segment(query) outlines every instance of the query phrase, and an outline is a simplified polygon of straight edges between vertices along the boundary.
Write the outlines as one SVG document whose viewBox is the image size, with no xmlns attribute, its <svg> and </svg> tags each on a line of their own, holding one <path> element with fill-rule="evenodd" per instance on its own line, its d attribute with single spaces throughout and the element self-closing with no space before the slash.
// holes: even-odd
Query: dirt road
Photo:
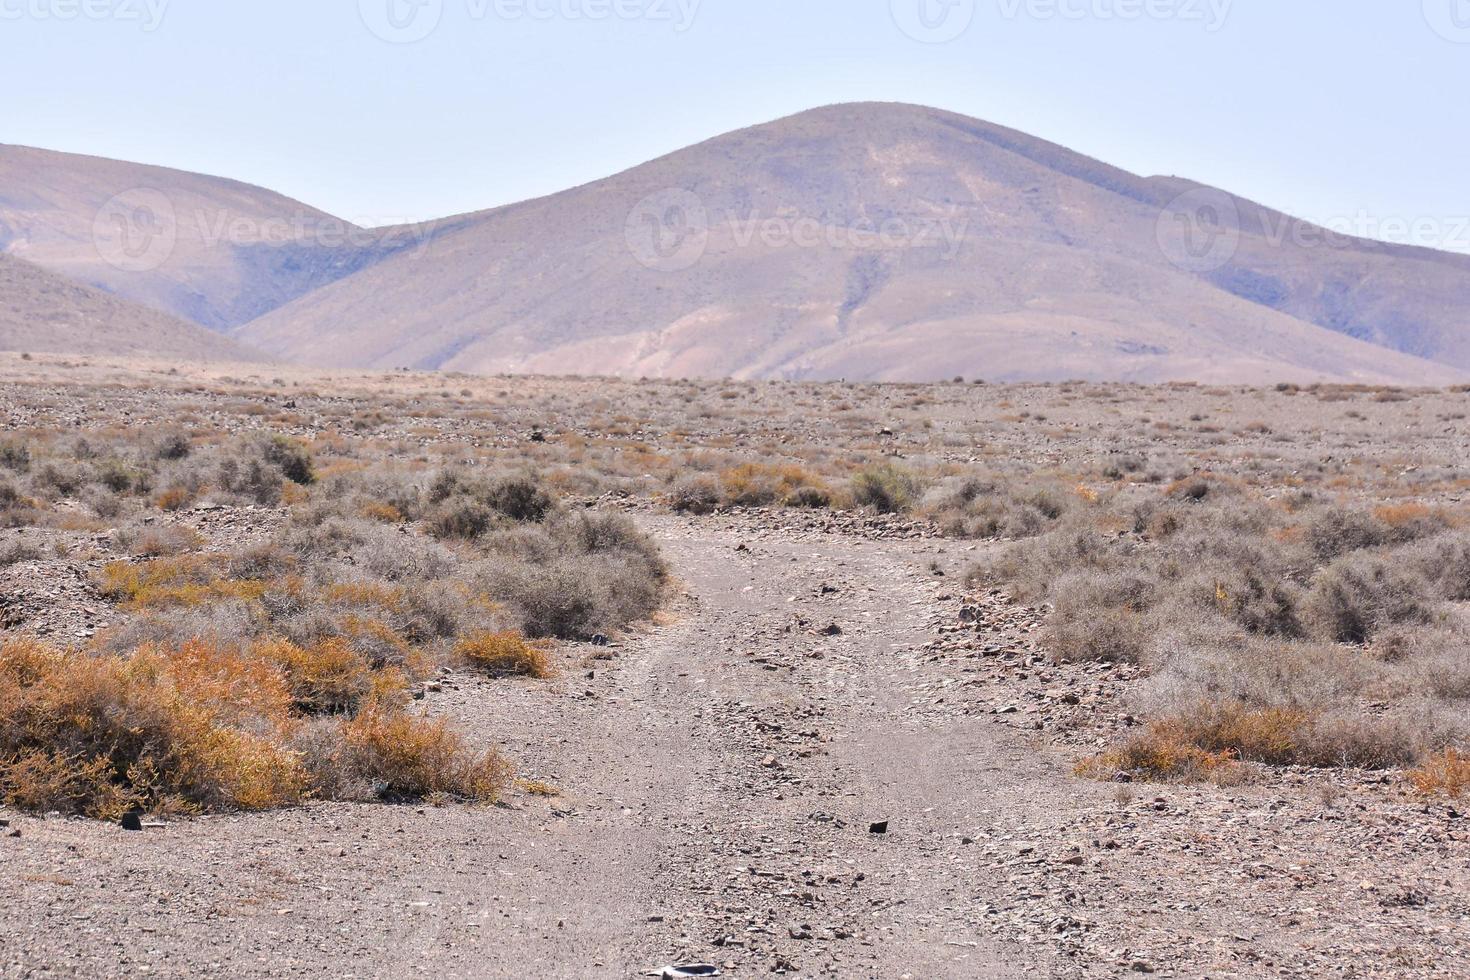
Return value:
<svg viewBox="0 0 1470 980">
<path fill-rule="evenodd" d="M 681 580 L 669 621 L 590 660 L 591 649 L 569 653 L 562 676 L 551 684 L 461 678 L 433 697 L 432 708 L 516 759 L 524 776 L 559 788 L 555 798 L 519 792 L 497 809 L 323 805 L 275 814 L 201 819 L 139 834 L 93 823 L 6 815 L 20 837 L 0 837 L 0 976 L 634 977 L 674 963 L 714 963 L 730 976 L 919 978 L 1108 975 L 1155 971 L 1171 956 L 1196 964 L 1178 975 L 1311 975 L 1327 953 L 1301 941 L 1302 917 L 1274 924 L 1236 899 L 1247 893 L 1281 904 L 1312 894 L 1285 880 L 1277 900 L 1264 872 L 1240 885 L 1241 861 L 1229 834 L 1250 833 L 1255 855 L 1292 861 L 1281 841 L 1326 849 L 1330 833 L 1362 838 L 1349 825 L 1319 824 L 1316 840 L 1250 822 L 1237 806 L 1201 825 L 1163 822 L 1208 791 L 1179 790 L 1166 801 L 1114 802 L 1115 789 L 1069 778 L 1065 762 L 972 693 L 983 683 L 935 650 L 936 629 L 954 620 L 959 598 L 950 584 L 966 555 L 941 542 L 875 540 L 762 525 L 647 517 Z M 1414 904 L 1383 913 L 1374 898 L 1367 908 L 1388 942 L 1433 936 L 1440 927 Z M 1162 843 L 1138 834 L 1175 833 Z M 1438 976 L 1438 960 L 1417 965 Z"/>
</svg>

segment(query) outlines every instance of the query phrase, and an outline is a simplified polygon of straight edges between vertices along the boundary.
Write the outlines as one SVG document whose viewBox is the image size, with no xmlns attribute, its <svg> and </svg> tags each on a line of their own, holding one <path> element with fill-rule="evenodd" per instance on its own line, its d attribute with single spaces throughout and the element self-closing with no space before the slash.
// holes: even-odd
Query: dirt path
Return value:
<svg viewBox="0 0 1470 980">
<path fill-rule="evenodd" d="M 996 943 L 972 906 L 965 842 L 1017 762 L 1017 751 L 998 748 L 993 726 L 944 709 L 925 684 L 920 650 L 931 638 L 934 590 L 913 543 L 877 544 L 854 538 L 735 533 L 660 520 L 654 525 L 686 590 L 672 622 L 613 651 L 612 661 L 573 668 L 552 688 L 466 681 L 446 691 L 435 708 L 507 748 L 527 774 L 562 788 L 559 799 L 518 795 L 508 807 L 486 810 L 325 805 L 279 814 L 205 819 L 135 836 L 95 823 L 10 817 L 20 835 L 1 844 L 8 906 L 0 928 L 0 967 L 7 976 L 151 974 L 628 977 L 674 962 L 715 962 L 734 975 L 1005 977 L 1018 974 L 1026 958 Z"/>
</svg>

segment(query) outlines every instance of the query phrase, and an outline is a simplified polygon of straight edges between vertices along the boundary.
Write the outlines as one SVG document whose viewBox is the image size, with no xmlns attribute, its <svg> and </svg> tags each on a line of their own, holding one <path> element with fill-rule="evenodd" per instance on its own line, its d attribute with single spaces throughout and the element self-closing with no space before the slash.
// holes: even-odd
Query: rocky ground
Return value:
<svg viewBox="0 0 1470 980">
<path fill-rule="evenodd" d="M 497 808 L 322 805 L 271 814 L 203 818 L 130 833 L 109 825 L 0 812 L 0 975 L 21 977 L 141 975 L 629 977 L 677 963 L 712 963 L 730 976 L 857 977 L 1107 977 L 1139 973 L 1181 977 L 1460 977 L 1470 973 L 1470 826 L 1455 805 L 1428 802 L 1375 774 L 1276 772 L 1230 788 L 1106 784 L 1073 777 L 1075 760 L 1129 726 L 1127 668 L 1051 666 L 1036 649 L 1036 617 L 997 594 L 967 595 L 958 576 L 982 546 L 939 540 L 920 523 L 755 512 L 683 519 L 638 509 L 637 518 L 658 537 L 679 578 L 679 594 L 661 624 L 607 648 L 563 647 L 558 680 L 512 684 L 451 675 L 425 703 L 518 761 L 522 788 Z M 10 567 L 24 619 L 68 608 L 48 629 L 95 629 L 107 612 L 80 585 L 49 571 L 44 557 Z M 267 519 L 215 512 L 189 516 L 203 533 Z"/>
</svg>

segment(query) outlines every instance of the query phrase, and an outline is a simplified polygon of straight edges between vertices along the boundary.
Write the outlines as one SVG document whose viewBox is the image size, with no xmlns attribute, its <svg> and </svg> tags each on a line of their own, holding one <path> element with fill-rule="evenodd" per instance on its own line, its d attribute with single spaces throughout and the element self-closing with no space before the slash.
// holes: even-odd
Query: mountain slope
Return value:
<svg viewBox="0 0 1470 980">
<path fill-rule="evenodd" d="M 0 144 L 0 251 L 134 301 L 219 331 L 236 326 L 369 264 L 410 242 L 391 242 L 303 204 L 248 184 L 163 168 Z"/>
<path fill-rule="evenodd" d="M 0 350 L 169 358 L 194 361 L 262 361 L 264 356 L 198 326 L 74 282 L 13 257 L 0 255 Z"/>
<path fill-rule="evenodd" d="M 1329 378 L 1430 383 L 1459 378 L 1470 365 L 1470 258 L 1346 239 L 1322 239 L 1313 227 L 1228 195 L 1173 178 L 1141 178 L 1020 133 L 950 113 L 899 104 L 834 106 L 723 136 L 598 182 L 547 198 L 442 222 L 426 249 L 391 257 L 247 323 L 238 335 L 265 350 L 315 364 L 468 370 L 711 376 L 907 379 L 944 377 L 1264 380 Z"/>
</svg>

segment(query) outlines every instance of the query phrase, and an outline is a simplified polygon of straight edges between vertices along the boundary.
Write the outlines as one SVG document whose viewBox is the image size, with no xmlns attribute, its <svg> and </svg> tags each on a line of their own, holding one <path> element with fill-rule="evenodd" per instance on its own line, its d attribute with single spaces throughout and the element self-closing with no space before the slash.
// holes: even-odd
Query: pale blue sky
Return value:
<svg viewBox="0 0 1470 980">
<path fill-rule="evenodd" d="M 936 105 L 1018 128 L 1141 173 L 1172 173 L 1211 183 L 1312 219 L 1362 224 L 1367 233 L 1393 222 L 1431 222 L 1442 245 L 1470 249 L 1470 141 L 1470 0 L 0 0 L 0 140 L 170 165 L 259 183 L 351 219 L 384 222 L 441 216 L 537 196 L 603 176 L 721 132 L 835 101 L 893 100 Z M 364 21 L 390 36 L 390 2 L 410 35 L 438 26 L 416 43 L 386 43 Z M 925 36 L 919 5 L 927 3 L 935 40 L 969 26 L 947 43 L 923 43 L 902 30 Z"/>
</svg>

